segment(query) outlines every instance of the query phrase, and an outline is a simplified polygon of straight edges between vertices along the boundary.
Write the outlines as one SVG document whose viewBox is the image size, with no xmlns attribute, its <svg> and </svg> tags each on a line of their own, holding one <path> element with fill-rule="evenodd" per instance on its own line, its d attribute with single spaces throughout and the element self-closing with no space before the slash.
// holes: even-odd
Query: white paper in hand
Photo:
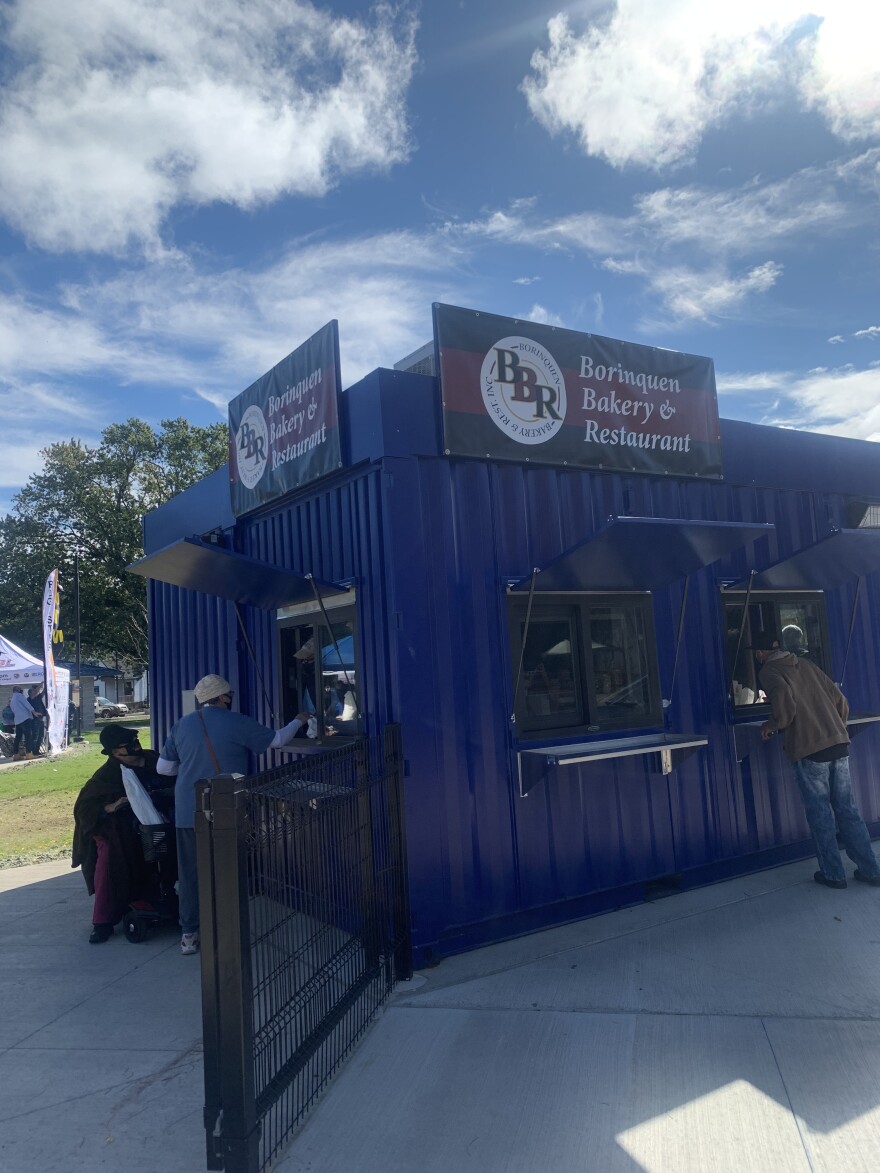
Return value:
<svg viewBox="0 0 880 1173">
<path fill-rule="evenodd" d="M 130 806 L 138 822 L 145 825 L 153 825 L 164 824 L 166 820 L 155 806 L 146 790 L 132 769 L 122 764 L 121 769 L 123 783 Z"/>
</svg>

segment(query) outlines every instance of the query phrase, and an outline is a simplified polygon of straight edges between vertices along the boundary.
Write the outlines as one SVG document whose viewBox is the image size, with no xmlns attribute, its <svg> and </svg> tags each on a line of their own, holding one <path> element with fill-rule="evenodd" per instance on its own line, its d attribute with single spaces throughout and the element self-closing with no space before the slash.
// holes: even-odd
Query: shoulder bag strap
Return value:
<svg viewBox="0 0 880 1173">
<path fill-rule="evenodd" d="M 200 722 L 203 735 L 208 752 L 215 770 L 215 775 L 222 773 L 221 767 L 208 733 L 202 710 L 198 709 L 197 711 Z"/>
</svg>

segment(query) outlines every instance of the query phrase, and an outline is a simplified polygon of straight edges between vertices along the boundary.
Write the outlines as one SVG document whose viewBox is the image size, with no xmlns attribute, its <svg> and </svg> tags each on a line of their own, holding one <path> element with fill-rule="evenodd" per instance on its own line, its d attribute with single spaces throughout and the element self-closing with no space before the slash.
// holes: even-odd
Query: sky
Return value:
<svg viewBox="0 0 880 1173">
<path fill-rule="evenodd" d="M 433 0 L 399 5 L 289 0 L 4 0 L 0 25 L 0 514 L 41 462 L 40 448 L 75 437 L 94 444 L 107 424 L 135 415 L 152 423 L 181 415 L 200 425 L 225 419 L 227 402 L 333 317 L 339 319 L 343 385 L 395 362 L 431 338 L 431 304 L 439 301 L 714 358 L 721 416 L 880 441 L 880 7 L 857 0 L 740 0 L 731 6 L 688 0 L 555 3 L 542 0 Z"/>
</svg>

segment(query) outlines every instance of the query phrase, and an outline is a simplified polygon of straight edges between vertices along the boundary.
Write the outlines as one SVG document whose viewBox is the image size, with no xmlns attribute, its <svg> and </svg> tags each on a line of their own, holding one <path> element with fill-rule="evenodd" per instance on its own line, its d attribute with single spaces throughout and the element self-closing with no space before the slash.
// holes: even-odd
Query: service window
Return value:
<svg viewBox="0 0 880 1173">
<path fill-rule="evenodd" d="M 585 596 L 546 597 L 533 605 L 527 629 L 527 601 L 519 597 L 509 603 L 510 633 L 514 682 L 522 659 L 516 702 L 517 729 L 521 735 L 547 736 L 656 725 L 662 721 L 652 610 L 649 596 Z"/>
<path fill-rule="evenodd" d="M 755 634 L 769 632 L 778 640 L 781 649 L 809 658 L 824 671 L 829 671 L 823 596 L 818 594 L 753 593 L 750 597 L 741 640 L 740 635 L 746 594 L 737 592 L 724 597 L 725 633 L 729 689 L 735 708 L 742 711 L 767 702 L 758 682 L 758 667 L 753 652 L 748 649 Z"/>
<path fill-rule="evenodd" d="M 290 721 L 300 711 L 315 716 L 319 738 L 342 734 L 358 734 L 360 725 L 355 652 L 355 615 L 353 607 L 328 611 L 329 626 L 320 612 L 281 620 L 279 624 L 279 657 L 284 722 Z"/>
</svg>

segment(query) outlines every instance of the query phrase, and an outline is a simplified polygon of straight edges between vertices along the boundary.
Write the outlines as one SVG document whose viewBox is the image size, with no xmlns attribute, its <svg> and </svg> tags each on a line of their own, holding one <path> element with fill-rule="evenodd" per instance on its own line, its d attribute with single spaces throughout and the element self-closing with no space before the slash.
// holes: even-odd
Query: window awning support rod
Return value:
<svg viewBox="0 0 880 1173">
<path fill-rule="evenodd" d="M 733 692 L 733 679 L 738 662 L 741 649 L 745 625 L 748 615 L 748 609 L 753 582 L 758 571 L 752 569 L 749 574 L 749 578 L 744 600 L 741 620 L 735 652 L 731 672 L 731 699 L 734 699 Z M 754 693 L 757 699 L 757 688 Z"/>
<path fill-rule="evenodd" d="M 260 683 L 265 701 L 272 719 L 273 725 L 278 723 L 266 684 L 258 663 L 254 650 L 243 620 L 238 602 L 234 602 L 233 604 L 239 627 L 252 663 Z"/>
<path fill-rule="evenodd" d="M 510 720 L 511 725 L 515 728 L 516 722 L 516 709 L 521 682 L 526 644 L 528 635 L 533 601 L 537 578 L 540 568 L 534 567 L 532 573 L 529 591 L 525 624 L 521 644 L 520 654 L 514 691 L 512 709 Z"/>
<path fill-rule="evenodd" d="M 862 582 L 862 576 L 858 576 L 856 590 L 852 608 L 848 635 L 843 664 L 840 675 L 839 686 L 842 690 L 856 619 L 859 605 Z"/>
<path fill-rule="evenodd" d="M 307 573 L 305 577 L 311 584 L 314 595 L 319 606 L 325 623 L 329 631 L 342 673 L 355 701 L 359 719 L 363 718 L 361 711 L 356 687 L 348 675 L 348 671 L 344 666 L 337 639 L 315 579 L 311 573 Z M 316 663 L 323 669 L 321 662 L 321 650 L 317 645 L 318 641 L 316 639 Z"/>
<path fill-rule="evenodd" d="M 682 639 L 690 581 L 690 574 L 685 579 L 681 602 L 672 675 L 668 699 L 663 700 L 663 708 L 668 711 L 673 701 L 679 655 Z"/>
</svg>

